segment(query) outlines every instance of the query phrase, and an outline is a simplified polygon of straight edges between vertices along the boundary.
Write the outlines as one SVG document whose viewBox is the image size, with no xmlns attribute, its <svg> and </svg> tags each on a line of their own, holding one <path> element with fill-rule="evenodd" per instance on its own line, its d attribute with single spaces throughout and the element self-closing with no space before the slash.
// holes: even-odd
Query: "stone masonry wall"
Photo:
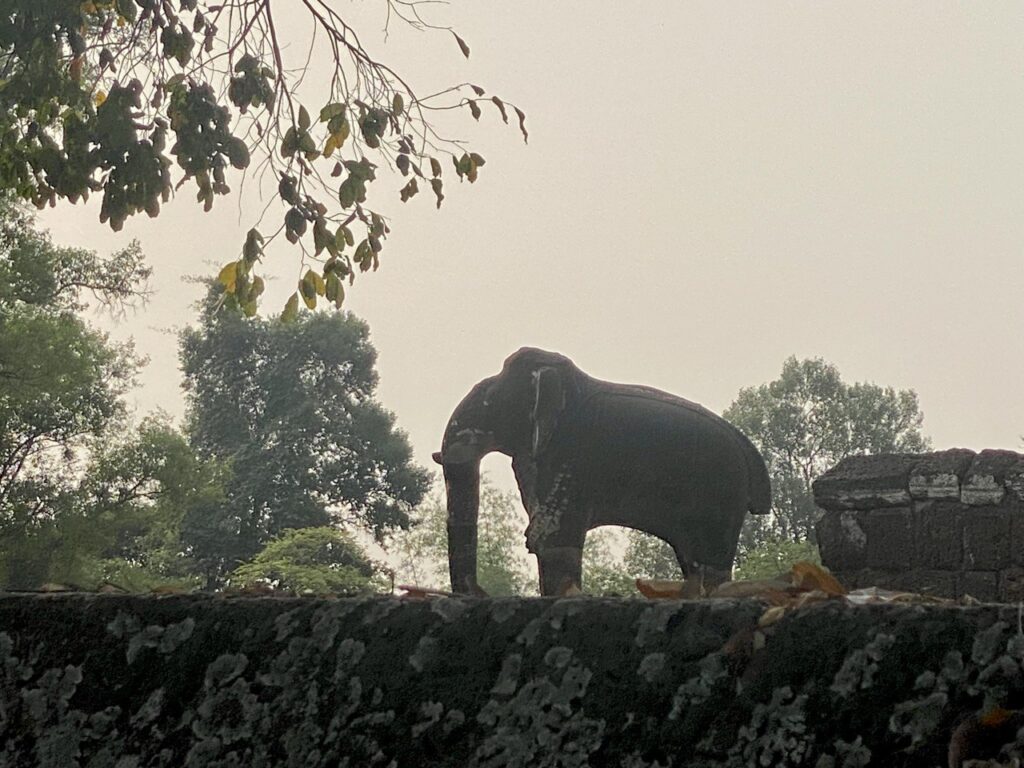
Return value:
<svg viewBox="0 0 1024 768">
<path fill-rule="evenodd" d="M 1024 455 L 1010 451 L 955 449 L 927 454 L 895 454 L 849 457 L 814 482 L 815 503 L 825 512 L 816 529 L 823 562 L 848 588 L 875 586 L 949 597 L 971 596 L 982 601 L 1015 602 L 1024 599 Z"/>
</svg>

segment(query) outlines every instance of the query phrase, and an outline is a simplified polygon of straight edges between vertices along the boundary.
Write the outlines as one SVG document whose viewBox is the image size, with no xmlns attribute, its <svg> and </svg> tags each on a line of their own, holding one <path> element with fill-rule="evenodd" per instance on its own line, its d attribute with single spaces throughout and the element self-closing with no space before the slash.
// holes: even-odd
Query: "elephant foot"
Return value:
<svg viewBox="0 0 1024 768">
<path fill-rule="evenodd" d="M 555 596 L 571 592 L 574 586 L 577 590 L 582 586 L 582 549 L 574 547 L 549 547 L 537 555 L 540 580 L 540 591 L 542 596 Z"/>
</svg>

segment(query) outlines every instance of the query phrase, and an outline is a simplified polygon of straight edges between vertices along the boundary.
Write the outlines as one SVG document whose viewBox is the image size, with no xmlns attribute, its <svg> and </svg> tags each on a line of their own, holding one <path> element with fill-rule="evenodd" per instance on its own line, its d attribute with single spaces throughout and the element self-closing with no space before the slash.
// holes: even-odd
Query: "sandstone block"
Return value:
<svg viewBox="0 0 1024 768">
<path fill-rule="evenodd" d="M 963 516 L 964 568 L 968 570 L 998 570 L 1010 566 L 1010 515 L 1008 510 L 994 507 L 979 507 L 964 511 Z"/>
<path fill-rule="evenodd" d="M 915 499 L 952 499 L 959 500 L 962 482 L 976 456 L 975 452 L 968 449 L 952 449 L 949 450 L 922 455 L 912 468 L 909 476 L 908 485 L 910 495 Z"/>
<path fill-rule="evenodd" d="M 961 500 L 967 505 L 988 505 L 1001 503 L 1006 490 L 1004 485 L 1008 471 L 1020 461 L 1022 456 L 1016 452 L 1004 450 L 985 450 L 976 455 L 961 488 Z"/>
<path fill-rule="evenodd" d="M 851 572 L 861 569 L 866 566 L 866 553 L 867 537 L 859 521 L 857 512 L 828 512 L 817 522 L 816 535 L 822 563 L 832 571 Z"/>
<path fill-rule="evenodd" d="M 899 507 L 907 505 L 910 501 L 908 485 L 910 471 L 920 458 L 916 455 L 896 454 L 880 454 L 876 455 L 848 457 L 814 481 L 812 488 L 816 504 L 826 510 L 867 510 L 882 507 Z"/>
<path fill-rule="evenodd" d="M 871 568 L 898 571 L 908 568 L 913 558 L 914 542 L 911 511 L 907 506 L 898 508 L 873 510 L 863 518 L 863 525 L 867 538 L 867 566 Z"/>
<path fill-rule="evenodd" d="M 999 600 L 998 579 L 998 573 L 994 571 L 967 571 L 960 576 L 959 596 L 968 595 L 983 602 L 995 602 Z"/>
<path fill-rule="evenodd" d="M 914 566 L 930 570 L 959 570 L 963 561 L 963 516 L 962 507 L 958 502 L 948 501 L 917 502 L 914 507 L 915 547 Z"/>
<path fill-rule="evenodd" d="M 950 598 L 956 598 L 959 574 L 952 571 L 921 569 L 913 569 L 895 576 L 892 581 L 892 588 L 925 595 Z"/>
<path fill-rule="evenodd" d="M 1004 484 L 1009 495 L 1014 499 L 1020 501 L 1024 501 L 1024 455 L 1014 463 L 1007 467 L 1004 479 Z"/>
<path fill-rule="evenodd" d="M 1024 568 L 1016 566 L 1001 571 L 999 575 L 999 599 L 1003 602 L 1020 602 L 1024 601 Z"/>
</svg>

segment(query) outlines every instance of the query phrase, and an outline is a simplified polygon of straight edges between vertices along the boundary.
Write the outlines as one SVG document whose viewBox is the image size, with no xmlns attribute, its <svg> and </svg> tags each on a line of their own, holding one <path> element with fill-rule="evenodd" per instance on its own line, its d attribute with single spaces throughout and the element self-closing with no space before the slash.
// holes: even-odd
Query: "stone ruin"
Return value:
<svg viewBox="0 0 1024 768">
<path fill-rule="evenodd" d="M 815 504 L 825 512 L 816 529 L 823 563 L 849 588 L 878 587 L 955 598 L 968 595 L 982 601 L 1016 602 L 1024 599 L 1024 455 L 1010 451 L 953 449 L 929 454 L 891 454 L 849 457 L 819 478 L 813 485 Z"/>
</svg>

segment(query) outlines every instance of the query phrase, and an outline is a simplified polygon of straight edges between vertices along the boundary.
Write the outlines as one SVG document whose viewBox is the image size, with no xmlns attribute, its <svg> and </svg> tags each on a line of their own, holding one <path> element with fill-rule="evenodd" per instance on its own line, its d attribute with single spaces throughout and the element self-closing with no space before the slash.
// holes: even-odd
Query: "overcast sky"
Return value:
<svg viewBox="0 0 1024 768">
<path fill-rule="evenodd" d="M 385 45 L 377 3 L 351 6 L 367 26 L 364 42 L 424 92 L 468 79 L 519 105 L 528 113 L 529 146 L 491 110 L 475 125 L 467 114 L 457 132 L 489 161 L 473 188 L 450 180 L 441 212 L 427 191 L 404 206 L 391 200 L 400 185 L 384 178 L 375 185 L 394 217 L 380 272 L 358 279 L 346 306 L 368 321 L 379 356 L 380 397 L 412 439 L 418 461 L 429 464 L 451 410 L 474 382 L 497 371 L 506 356 L 524 344 L 560 351 L 598 377 L 653 385 L 723 411 L 741 388 L 777 378 L 786 356 L 821 357 L 837 365 L 845 379 L 916 389 L 925 415 L 924 428 L 937 447 L 1019 448 L 1024 425 L 1024 6 L 1019 3 L 804 3 L 456 1 L 435 11 L 439 22 L 454 24 L 473 50 L 466 62 L 449 35 L 393 31 Z M 222 199 L 204 216 L 187 187 L 156 221 L 138 217 L 116 236 L 97 221 L 98 207 L 60 207 L 42 217 L 57 241 L 105 251 L 138 237 L 155 271 L 155 295 L 146 309 L 112 329 L 152 358 L 133 399 L 141 415 L 158 406 L 180 416 L 182 404 L 174 330 L 190 319 L 197 292 L 181 276 L 209 272 L 233 258 L 260 208 L 253 194 Z M 298 254 L 284 243 L 268 257 L 263 272 L 280 277 L 267 290 L 264 311 L 279 312 L 298 275 Z M 485 462 L 501 484 L 511 483 L 506 459 Z"/>
</svg>

